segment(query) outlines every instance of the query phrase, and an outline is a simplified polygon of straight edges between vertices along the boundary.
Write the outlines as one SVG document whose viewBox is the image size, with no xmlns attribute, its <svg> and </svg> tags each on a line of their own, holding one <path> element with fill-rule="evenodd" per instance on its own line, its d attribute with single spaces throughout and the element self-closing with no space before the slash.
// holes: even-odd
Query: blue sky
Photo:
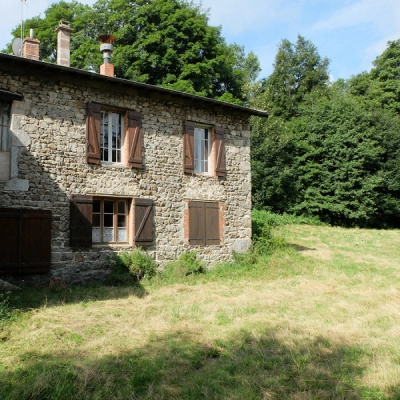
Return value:
<svg viewBox="0 0 400 400">
<path fill-rule="evenodd" d="M 246 52 L 253 51 L 259 58 L 262 68 L 261 77 L 266 77 L 272 72 L 274 59 L 281 39 L 287 39 L 295 43 L 298 33 L 312 42 L 318 49 L 320 55 L 331 60 L 330 69 L 331 79 L 346 78 L 371 69 L 373 60 L 384 51 L 388 40 L 400 39 L 400 0 L 202 0 L 202 7 L 209 10 L 209 24 L 222 27 L 222 35 L 229 44 L 234 42 L 245 46 Z M 21 21 L 22 11 L 25 19 L 41 14 L 44 15 L 44 10 L 56 0 L 28 0 L 24 3 L 20 0 L 1 0 L 0 50 L 13 39 L 10 35 L 11 30 Z M 81 0 L 80 3 L 93 4 L 96 0 Z M 194 0 L 198 4 L 201 0 Z"/>
</svg>

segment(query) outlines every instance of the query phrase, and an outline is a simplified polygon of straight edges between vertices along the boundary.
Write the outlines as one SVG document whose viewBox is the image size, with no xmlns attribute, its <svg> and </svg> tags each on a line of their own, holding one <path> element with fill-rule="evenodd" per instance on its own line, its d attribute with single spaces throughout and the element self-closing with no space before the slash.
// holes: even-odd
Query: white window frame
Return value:
<svg viewBox="0 0 400 400">
<path fill-rule="evenodd" d="M 200 174 L 209 175 L 211 170 L 210 166 L 211 146 L 211 133 L 209 127 L 199 126 L 195 126 L 194 129 L 194 174 Z"/>
<path fill-rule="evenodd" d="M 124 138 L 124 118 L 122 113 L 111 110 L 101 109 L 101 131 L 100 152 L 101 162 L 107 164 L 122 164 L 124 154 L 123 150 Z M 118 147 L 118 135 L 116 141 L 116 147 L 114 148 L 112 147 L 113 143 L 113 136 L 114 126 L 117 135 L 120 134 L 120 144 Z M 119 119 L 119 123 L 115 124 L 114 115 Z M 108 143 L 107 147 L 104 146 L 105 136 Z M 115 160 L 113 160 L 113 151 L 115 151 Z M 107 121 L 107 125 L 105 119 L 104 115 L 107 115 Z M 112 123 L 110 124 L 108 123 L 111 119 Z"/>
</svg>

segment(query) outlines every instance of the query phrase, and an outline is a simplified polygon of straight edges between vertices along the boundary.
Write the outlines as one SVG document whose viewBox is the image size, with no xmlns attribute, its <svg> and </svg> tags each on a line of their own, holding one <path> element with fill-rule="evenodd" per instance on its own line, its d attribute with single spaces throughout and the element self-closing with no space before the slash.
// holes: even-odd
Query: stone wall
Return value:
<svg viewBox="0 0 400 400">
<path fill-rule="evenodd" d="M 70 282 L 85 279 L 102 279 L 107 272 L 111 250 L 116 251 L 125 246 L 94 246 L 90 249 L 72 249 L 69 245 L 69 196 L 75 194 L 145 197 L 154 200 L 156 238 L 155 245 L 148 250 L 160 265 L 175 258 L 190 248 L 184 237 L 183 217 L 188 200 L 211 200 L 224 203 L 224 216 L 223 239 L 220 246 L 197 247 L 199 257 L 209 265 L 230 258 L 233 250 L 244 251 L 250 245 L 251 229 L 250 133 L 247 115 L 211 105 L 200 106 L 186 100 L 154 96 L 140 90 L 110 83 L 105 81 L 104 85 L 86 80 L 53 79 L 49 76 L 28 75 L 0 72 L 0 89 L 23 93 L 23 102 L 14 101 L 11 127 L 15 162 L 13 168 L 14 185 L 10 181 L 0 181 L 0 207 L 21 207 L 51 210 L 53 218 L 52 231 L 52 275 Z M 138 170 L 115 166 L 86 164 L 85 157 L 86 104 L 90 101 L 138 111 L 143 114 L 144 158 L 144 169 Z M 183 174 L 182 161 L 182 129 L 184 119 L 225 128 L 225 138 L 227 175 L 223 178 L 196 175 L 190 176 Z M 15 185 L 23 183 L 23 188 Z"/>
</svg>

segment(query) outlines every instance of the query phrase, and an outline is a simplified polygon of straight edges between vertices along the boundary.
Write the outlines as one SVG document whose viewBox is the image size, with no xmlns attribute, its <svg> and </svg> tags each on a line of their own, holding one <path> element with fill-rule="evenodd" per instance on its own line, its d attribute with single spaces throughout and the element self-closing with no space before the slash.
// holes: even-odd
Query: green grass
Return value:
<svg viewBox="0 0 400 400">
<path fill-rule="evenodd" d="M 131 286 L 109 286 L 31 289 L 15 292 L 9 299 L 11 306 L 19 310 L 0 322 L 0 399 L 347 399 L 400 399 L 400 245 L 400 231 L 383 231 L 335 228 L 318 225 L 295 224 L 272 222 L 266 255 L 255 252 L 246 265 L 245 258 L 238 257 L 235 262 L 218 266 L 204 274 L 182 274 L 174 278 L 146 280 Z"/>
</svg>

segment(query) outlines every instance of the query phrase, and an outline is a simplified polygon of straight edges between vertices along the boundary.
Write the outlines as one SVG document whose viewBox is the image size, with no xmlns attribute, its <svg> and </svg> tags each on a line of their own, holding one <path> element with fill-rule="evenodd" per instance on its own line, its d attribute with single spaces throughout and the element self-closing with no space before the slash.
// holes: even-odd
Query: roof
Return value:
<svg viewBox="0 0 400 400">
<path fill-rule="evenodd" d="M 63 66 L 56 64 L 24 58 L 18 56 L 5 54 L 0 53 L 0 70 L 14 69 L 15 65 L 20 65 L 26 71 L 31 71 L 40 68 L 44 70 L 71 74 L 86 79 L 116 83 L 132 88 L 143 89 L 154 92 L 163 93 L 189 100 L 193 102 L 219 106 L 233 111 L 245 113 L 249 115 L 257 116 L 265 118 L 269 116 L 267 111 L 253 109 L 248 107 L 233 104 L 218 100 L 161 87 L 133 81 L 125 79 L 108 76 L 75 68 Z"/>
</svg>

